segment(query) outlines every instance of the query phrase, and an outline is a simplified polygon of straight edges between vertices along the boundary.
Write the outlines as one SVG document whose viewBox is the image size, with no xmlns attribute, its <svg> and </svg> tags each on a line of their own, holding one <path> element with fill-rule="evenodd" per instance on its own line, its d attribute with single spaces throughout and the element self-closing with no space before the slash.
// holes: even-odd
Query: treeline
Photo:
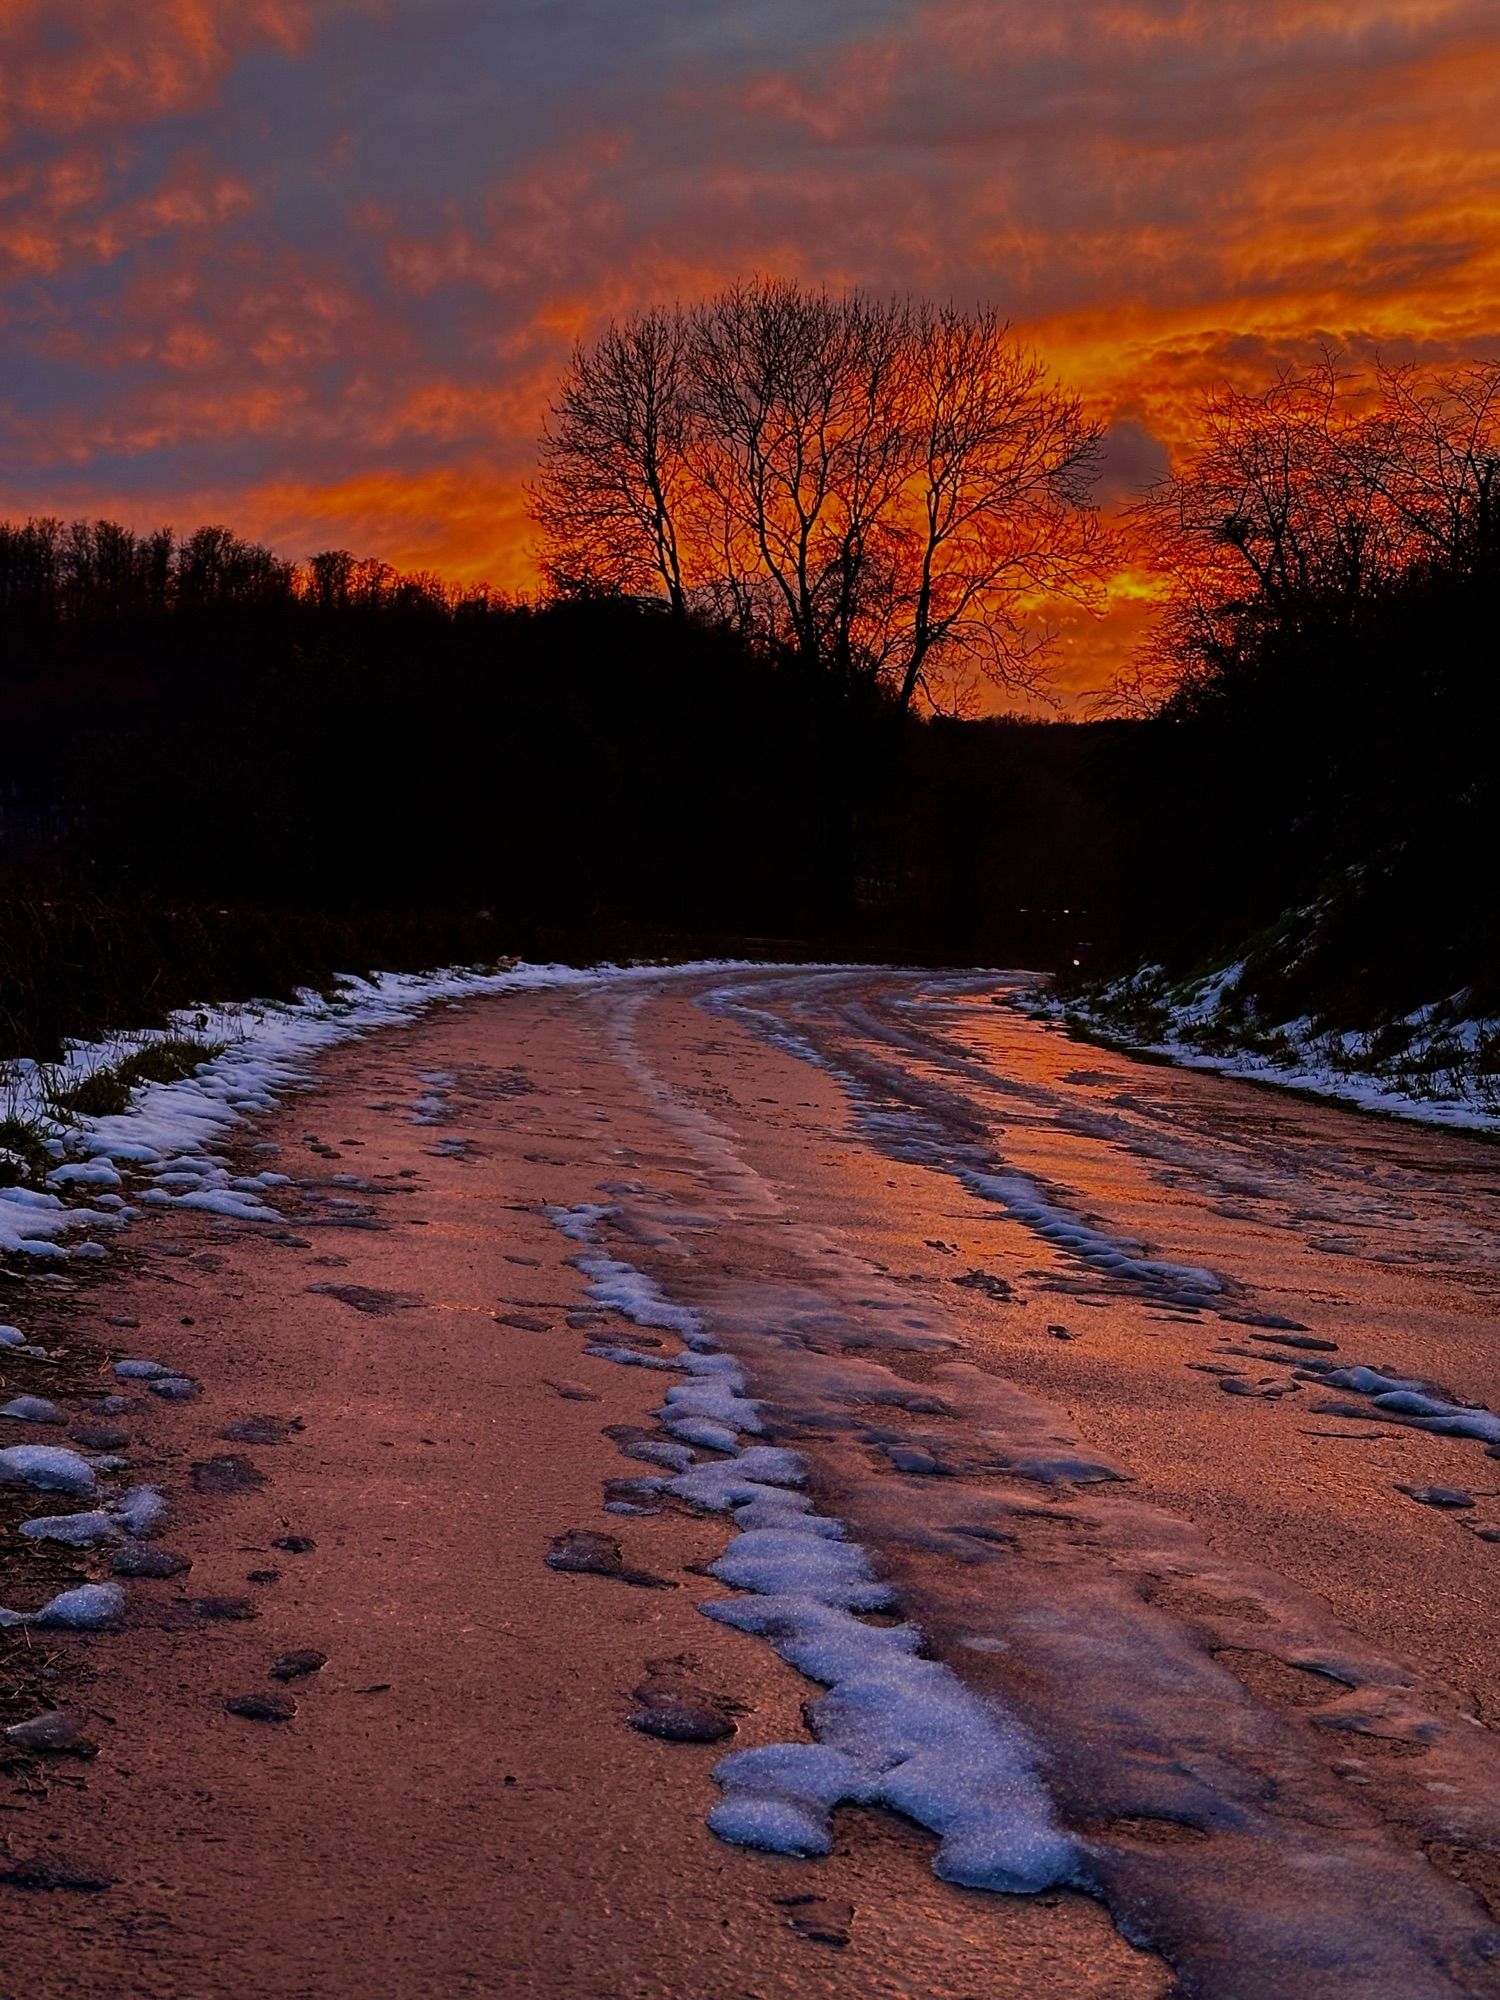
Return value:
<svg viewBox="0 0 1500 2000">
<path fill-rule="evenodd" d="M 1115 775 L 1128 903 L 1121 909 L 1117 954 L 1155 955 L 1180 968 L 1262 937 L 1264 1005 L 1293 1014 L 1310 1005 L 1350 1024 L 1474 986 L 1480 1007 L 1500 1006 L 1500 673 L 1500 364 L 1476 364 L 1446 373 L 1400 368 L 1348 379 L 1332 364 L 1254 395 L 1224 391 L 1206 404 L 1196 445 L 1138 512 L 1135 525 L 1168 590 L 1165 616 L 1125 696 L 1150 717 Z"/>
<path fill-rule="evenodd" d="M 579 594 L 538 607 L 445 587 L 331 553 L 296 568 L 220 530 L 137 537 L 112 523 L 0 527 L 0 1039 L 8 1052 L 210 992 L 318 983 L 336 969 L 508 952 L 565 956 L 743 950 L 953 959 L 1067 957 L 1078 930 L 1082 747 L 1074 732 L 1039 725 L 921 725 L 878 690 L 837 690 L 726 626 L 629 597 Z"/>
<path fill-rule="evenodd" d="M 163 619 L 173 613 L 249 611 L 259 614 L 300 603 L 327 610 L 405 608 L 443 613 L 488 608 L 494 596 L 486 587 L 459 587 L 429 573 L 403 573 L 383 561 L 356 558 L 347 551 L 326 551 L 303 563 L 291 562 L 221 526 L 206 526 L 180 539 L 167 528 L 143 534 L 114 522 L 39 517 L 20 523 L 0 522 L 0 639 L 7 678 L 51 670 L 60 632 L 76 629 L 85 633 Z"/>
</svg>

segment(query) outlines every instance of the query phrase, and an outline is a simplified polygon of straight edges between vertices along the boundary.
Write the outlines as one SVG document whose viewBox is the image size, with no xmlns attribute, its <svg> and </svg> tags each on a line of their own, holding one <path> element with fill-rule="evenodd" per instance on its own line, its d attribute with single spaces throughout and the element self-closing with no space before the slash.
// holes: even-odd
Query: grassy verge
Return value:
<svg viewBox="0 0 1500 2000">
<path fill-rule="evenodd" d="M 1487 1128 L 1500 1118 L 1500 1019 L 1472 987 L 1429 1001 L 1402 1014 L 1375 1010 L 1366 994 L 1322 993 L 1309 1005 L 1304 963 L 1319 912 L 1304 910 L 1248 943 L 1234 962 L 1176 977 L 1157 964 L 1112 979 L 1056 989 L 1035 1003 L 1035 1011 L 1059 1018 L 1082 1037 L 1131 1051 L 1204 1061 L 1232 1073 L 1350 1102 Z M 1290 993 L 1305 1011 L 1291 1013 Z"/>
<path fill-rule="evenodd" d="M 55 1163 L 46 1143 L 46 1134 L 34 1120 L 20 1115 L 8 1114 L 0 1117 L 0 1188 L 39 1183 Z"/>
<path fill-rule="evenodd" d="M 485 909 L 220 907 L 145 892 L 109 897 L 69 879 L 43 878 L 18 870 L 0 877 L 0 1061 L 57 1062 L 67 1041 L 98 1041 L 120 1030 L 161 1028 L 179 1010 L 211 1003 L 292 997 L 300 988 L 329 993 L 341 974 L 420 971 L 453 964 L 488 965 L 512 956 L 582 965 L 604 961 L 739 958 L 776 960 L 930 958 L 889 937 L 860 930 L 776 936 L 651 924 L 597 914 L 556 925 L 502 918 Z M 106 1115 L 102 1097 L 66 1107 L 81 1115 Z"/>
<path fill-rule="evenodd" d="M 0 881 L 0 1060 L 57 1061 L 67 1040 L 97 1040 L 126 1024 L 133 1028 L 160 1027 L 175 1010 L 214 1000 L 289 997 L 300 988 L 328 989 L 339 974 L 357 971 L 415 971 L 446 963 L 491 962 L 513 948 L 489 912 L 376 910 L 335 912 L 257 907 L 218 908 L 152 896 L 106 897 L 68 882 Z M 82 1115 L 102 1115 L 115 1106 L 102 1100 L 157 1076 L 151 1065 L 171 1061 L 170 1044 L 158 1043 L 131 1058 L 140 1074 L 98 1081 L 95 1098 L 66 1107 Z M 0 1139 L 0 1148 L 23 1150 L 20 1134 Z"/>
<path fill-rule="evenodd" d="M 146 1083 L 170 1084 L 194 1075 L 200 1066 L 221 1053 L 224 1045 L 171 1036 L 147 1043 L 114 1064 L 99 1067 L 80 1082 L 49 1093 L 50 1106 L 65 1116 L 96 1118 L 121 1114 L 127 1109 L 133 1090 Z"/>
</svg>

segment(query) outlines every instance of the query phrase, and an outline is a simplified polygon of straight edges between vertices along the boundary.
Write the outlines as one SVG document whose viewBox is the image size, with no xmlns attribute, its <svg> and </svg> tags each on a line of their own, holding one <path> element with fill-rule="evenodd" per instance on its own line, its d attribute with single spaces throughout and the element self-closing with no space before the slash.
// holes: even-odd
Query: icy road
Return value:
<svg viewBox="0 0 1500 2000">
<path fill-rule="evenodd" d="M 125 1581 L 117 1628 L 83 1635 L 19 1626 L 58 1659 L 58 1694 L 101 1746 L 94 1762 L 14 1757 L 0 1837 L 0 1992 L 28 1995 L 797 2000 L 839 1995 L 1082 2000 L 1442 2000 L 1500 1993 L 1500 1362 L 1500 1156 L 1488 1142 L 1365 1117 L 1089 1049 L 1009 1008 L 1003 976 L 716 970 L 623 976 L 454 1003 L 322 1053 L 303 1090 L 229 1140 L 221 1172 L 282 1174 L 236 1213 L 163 1205 L 130 1225 L 98 1273 L 28 1286 L 31 1344 L 93 1342 L 124 1441 L 68 1499 L 5 1485 L 7 1518 L 89 1515 L 55 1583 Z M 136 1539 L 114 1487 L 148 1478 L 170 1514 Z M 0 1455 L 66 1439 L 30 1416 L 0 1417 Z M 181 1396 L 113 1372 L 120 1357 L 153 1360 Z M 69 1375 L 56 1419 L 98 1418 Z"/>
</svg>

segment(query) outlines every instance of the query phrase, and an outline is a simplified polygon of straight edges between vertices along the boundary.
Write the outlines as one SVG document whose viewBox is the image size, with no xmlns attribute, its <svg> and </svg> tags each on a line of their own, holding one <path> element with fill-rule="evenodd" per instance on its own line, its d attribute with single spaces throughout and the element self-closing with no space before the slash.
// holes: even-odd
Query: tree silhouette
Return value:
<svg viewBox="0 0 1500 2000">
<path fill-rule="evenodd" d="M 953 705 L 976 671 L 1005 687 L 1035 684 L 1046 645 L 1048 600 L 1097 601 L 1108 556 L 1090 497 L 1100 430 L 994 312 L 805 289 L 787 281 L 757 279 L 691 308 L 654 309 L 611 324 L 591 347 L 579 346 L 547 417 L 532 504 L 545 572 L 555 589 L 662 596 L 677 615 L 699 609 L 844 688 L 882 686 L 901 708 Z"/>
<path fill-rule="evenodd" d="M 687 323 L 680 312 L 652 311 L 610 327 L 592 349 L 578 349 L 539 442 L 540 473 L 532 494 L 533 511 L 544 536 L 543 570 L 553 590 L 564 594 L 591 589 L 643 595 L 661 592 L 678 615 L 686 609 L 680 521 L 685 506 L 690 409 L 686 380 Z"/>
<path fill-rule="evenodd" d="M 1167 590 L 1164 617 L 1136 669 L 1126 698 L 1148 708 L 1166 696 L 1186 703 L 1237 675 L 1256 673 L 1270 649 L 1283 654 L 1297 635 L 1343 635 L 1388 620 L 1392 593 L 1444 580 L 1495 578 L 1500 569 L 1500 363 L 1475 361 L 1453 372 L 1379 366 L 1369 378 L 1343 373 L 1331 354 L 1313 371 L 1285 374 L 1258 394 L 1224 387 L 1205 397 L 1196 428 L 1172 473 L 1135 511 L 1134 525 Z"/>
</svg>

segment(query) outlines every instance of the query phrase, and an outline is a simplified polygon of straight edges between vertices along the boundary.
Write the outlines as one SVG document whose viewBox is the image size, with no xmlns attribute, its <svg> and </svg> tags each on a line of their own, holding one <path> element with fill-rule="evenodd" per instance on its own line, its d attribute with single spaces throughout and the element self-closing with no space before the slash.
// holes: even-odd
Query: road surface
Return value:
<svg viewBox="0 0 1500 2000">
<path fill-rule="evenodd" d="M 549 1997 L 572 2000 L 819 2000 L 825 1995 L 1262 2000 L 1423 2000 L 1500 1993 L 1500 1481 L 1495 1301 L 1500 1279 L 1500 1159 L 1487 1143 L 1344 1112 L 1083 1047 L 1006 1006 L 1009 982 L 876 972 L 674 974 L 453 1006 L 346 1047 L 243 1144 L 291 1176 L 278 1227 L 175 1212 L 135 1224 L 103 1280 L 50 1304 L 76 1354 L 161 1353 L 203 1393 L 126 1414 L 129 1457 L 169 1493 L 178 1576 L 131 1583 L 124 1630 L 55 1641 L 58 1698 L 86 1717 L 98 1758 L 13 1761 L 0 1854 L 110 1881 L 99 1891 L 0 1886 L 0 1996 Z M 830 1705 L 791 1660 L 817 1664 L 785 1506 L 840 1525 L 860 1579 L 828 1630 L 858 1643 Z M 731 1459 L 712 1447 L 727 1385 L 740 1442 L 801 1453 L 803 1498 L 777 1476 L 737 1523 L 669 1480 Z M 711 1774 L 726 1752 L 816 1741 L 870 1779 L 863 1803 L 789 1799 L 781 1753 L 722 1790 Z M 832 1851 L 802 1859 L 717 1838 L 721 1830 L 827 1823 Z M 664 1708 L 720 1741 L 672 1741 L 639 1724 Z M 279 1723 L 225 1708 L 266 1692 L 296 1704 Z M 312 1649 L 325 1664 L 284 1682 L 272 1663 Z"/>
</svg>

